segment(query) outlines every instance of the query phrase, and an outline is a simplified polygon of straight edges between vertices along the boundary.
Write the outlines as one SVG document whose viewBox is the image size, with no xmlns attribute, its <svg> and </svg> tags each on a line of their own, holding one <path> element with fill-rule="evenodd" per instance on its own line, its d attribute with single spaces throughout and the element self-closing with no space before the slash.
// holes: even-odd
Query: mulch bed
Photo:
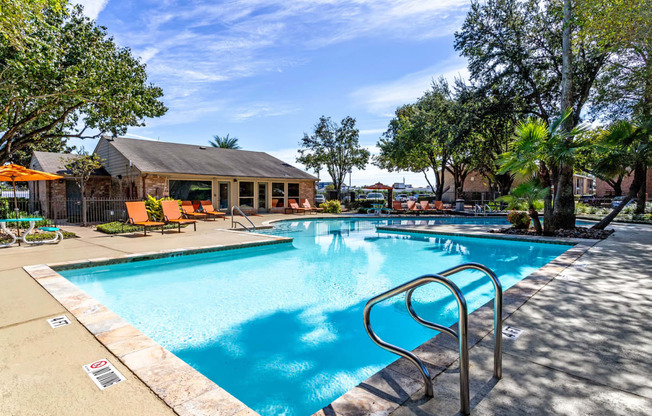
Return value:
<svg viewBox="0 0 652 416">
<path fill-rule="evenodd" d="M 605 239 L 615 231 L 613 229 L 605 230 L 599 230 L 583 227 L 577 227 L 573 229 L 567 229 L 557 230 L 547 236 L 571 238 L 596 239 Z M 495 233 L 537 236 L 536 232 L 533 228 L 527 229 L 518 229 L 511 227 L 512 228 L 493 229 L 489 232 Z"/>
</svg>

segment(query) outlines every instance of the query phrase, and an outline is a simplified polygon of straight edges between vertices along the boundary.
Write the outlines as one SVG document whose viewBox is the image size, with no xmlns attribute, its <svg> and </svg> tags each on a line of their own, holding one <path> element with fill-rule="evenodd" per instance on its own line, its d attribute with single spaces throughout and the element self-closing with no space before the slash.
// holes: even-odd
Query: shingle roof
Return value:
<svg viewBox="0 0 652 416">
<path fill-rule="evenodd" d="M 76 154 L 35 151 L 32 156 L 38 163 L 40 167 L 38 169 L 44 172 L 66 176 L 71 176 L 71 172 L 64 167 L 67 164 L 80 156 Z M 108 172 L 103 168 L 101 168 L 94 171 L 92 175 L 99 176 L 110 176 Z"/>
<path fill-rule="evenodd" d="M 156 173 L 194 174 L 201 175 L 276 178 L 284 178 L 317 180 L 317 178 L 274 157 L 263 152 L 216 148 L 212 147 L 117 137 L 113 138 L 104 137 L 113 147 L 129 160 L 142 172 Z"/>
</svg>

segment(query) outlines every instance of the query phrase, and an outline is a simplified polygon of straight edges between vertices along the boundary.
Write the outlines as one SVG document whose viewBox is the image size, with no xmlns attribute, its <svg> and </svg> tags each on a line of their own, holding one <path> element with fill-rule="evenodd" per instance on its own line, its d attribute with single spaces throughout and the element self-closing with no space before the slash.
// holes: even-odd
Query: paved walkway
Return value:
<svg viewBox="0 0 652 416">
<path fill-rule="evenodd" d="M 473 415 L 652 415 L 652 273 L 652 226 L 618 226 L 616 234 L 596 245 L 509 316 L 504 324 L 525 330 L 516 341 L 504 339 L 503 379 L 496 383 L 492 378 L 492 362 L 493 342 L 491 336 L 486 337 L 470 351 L 471 402 Z M 459 387 L 458 366 L 457 361 L 435 378 L 435 398 L 428 400 L 424 398 L 423 389 L 414 394 L 402 407 L 393 412 L 391 416 L 432 415 L 455 415 L 459 409 Z"/>
</svg>

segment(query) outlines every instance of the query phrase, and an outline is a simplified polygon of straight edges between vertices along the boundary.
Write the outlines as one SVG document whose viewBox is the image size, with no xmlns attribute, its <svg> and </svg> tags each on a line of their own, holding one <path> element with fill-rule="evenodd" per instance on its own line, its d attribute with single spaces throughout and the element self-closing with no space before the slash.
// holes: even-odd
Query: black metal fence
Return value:
<svg viewBox="0 0 652 416">
<path fill-rule="evenodd" d="M 103 223 L 115 221 L 125 221 L 127 218 L 125 203 L 134 199 L 113 199 L 89 198 L 84 200 L 78 199 L 66 199 L 62 198 L 52 199 L 45 202 L 26 199 L 22 198 L 17 201 L 18 208 L 21 216 L 29 215 L 42 217 L 50 220 L 57 224 L 65 224 L 63 223 L 75 224 L 82 223 L 82 213 L 85 206 L 87 223 Z M 12 218 L 15 216 L 14 205 L 14 199 L 5 197 L 0 199 L 0 217 L 5 218 Z"/>
</svg>

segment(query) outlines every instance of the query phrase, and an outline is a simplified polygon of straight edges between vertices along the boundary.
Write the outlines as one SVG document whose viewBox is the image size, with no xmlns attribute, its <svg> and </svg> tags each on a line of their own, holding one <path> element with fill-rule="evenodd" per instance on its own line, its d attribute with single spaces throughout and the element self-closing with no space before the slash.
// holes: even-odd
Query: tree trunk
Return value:
<svg viewBox="0 0 652 416">
<path fill-rule="evenodd" d="M 82 214 L 82 224 L 83 226 L 87 226 L 87 201 L 85 197 L 85 183 L 82 182 L 80 187 L 81 189 L 81 196 L 82 202 L 81 206 Z"/>
<path fill-rule="evenodd" d="M 571 160 L 561 164 L 555 188 L 555 200 L 554 198 L 552 225 L 553 229 L 571 229 L 575 227 L 575 209 L 573 189 L 573 164 Z M 571 0 L 564 0 L 563 13 L 562 54 L 562 93 L 560 107 L 561 113 L 573 108 L 572 58 L 571 39 L 571 19 L 572 9 Z M 571 131 L 574 124 L 574 117 L 572 112 L 563 123 L 563 127 L 567 132 Z M 573 138 L 567 138 L 569 142 Z"/>
<path fill-rule="evenodd" d="M 539 217 L 538 213 L 535 208 L 531 203 L 529 206 L 529 214 L 532 219 L 533 224 L 536 232 L 539 235 L 543 234 L 542 233 L 542 226 Z"/>
<path fill-rule="evenodd" d="M 552 225 L 553 229 L 571 229 L 575 228 L 575 205 L 573 187 L 573 163 L 566 163 L 560 170 L 558 177 L 553 208 L 553 212 Z"/>
<path fill-rule="evenodd" d="M 641 215 L 645 213 L 645 209 L 647 197 L 647 166 L 644 166 L 644 170 L 646 174 L 644 176 L 638 193 L 637 200 L 637 204 L 636 208 L 635 213 Z"/>
<path fill-rule="evenodd" d="M 622 196 L 622 182 L 624 178 L 624 175 L 620 174 L 615 180 L 612 180 L 606 181 L 612 188 L 614 191 L 614 196 Z"/>
<path fill-rule="evenodd" d="M 623 201 L 598 223 L 591 228 L 593 229 L 604 230 L 611 222 L 625 207 L 637 194 L 645 180 L 646 171 L 643 163 L 636 163 L 634 171 L 634 176 L 627 195 L 623 200 Z"/>
<path fill-rule="evenodd" d="M 442 166 L 441 170 L 437 172 L 437 180 L 435 196 L 436 194 L 436 200 L 442 200 L 443 196 L 444 188 L 445 169 L 443 165 Z"/>
<path fill-rule="evenodd" d="M 552 204 L 553 198 L 551 186 L 552 184 L 550 173 L 545 164 L 541 163 L 539 176 L 542 187 L 549 189 L 544 199 L 544 222 L 543 226 L 545 235 L 548 235 L 552 233 L 552 221 L 553 208 Z"/>
<path fill-rule="evenodd" d="M 427 170 L 424 169 L 423 172 L 426 182 L 427 182 L 430 189 L 435 189 L 432 185 L 429 179 L 427 174 Z M 437 173 L 435 169 L 435 176 L 437 176 Z"/>
</svg>

